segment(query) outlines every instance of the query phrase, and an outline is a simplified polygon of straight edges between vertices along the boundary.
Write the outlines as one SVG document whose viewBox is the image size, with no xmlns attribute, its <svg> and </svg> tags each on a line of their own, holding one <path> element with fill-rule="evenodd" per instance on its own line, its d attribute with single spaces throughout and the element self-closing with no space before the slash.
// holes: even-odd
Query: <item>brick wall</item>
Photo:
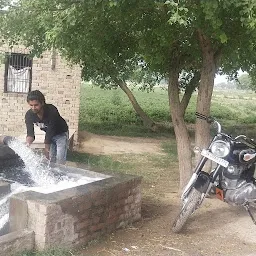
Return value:
<svg viewBox="0 0 256 256">
<path fill-rule="evenodd" d="M 81 76 L 81 69 L 77 66 L 71 66 L 59 56 L 59 55 L 49 51 L 42 54 L 41 58 L 33 58 L 32 75 L 32 91 L 37 89 L 43 92 L 46 98 L 46 102 L 53 104 L 57 107 L 60 113 L 67 121 L 70 129 L 78 130 L 79 109 Z M 29 108 L 26 99 L 27 94 L 23 93 L 4 93 L 4 80 L 5 66 L 3 63 L 0 67 L 0 133 L 13 136 L 17 136 L 23 133 L 25 133 L 26 129 L 24 121 L 24 115 Z M 0 52 L 10 52 L 27 54 L 29 51 L 21 47 L 15 47 L 11 50 L 7 47 L 0 47 Z"/>
<path fill-rule="evenodd" d="M 35 235 L 35 245 L 37 249 L 43 249 L 58 246 L 70 248 L 85 245 L 90 241 L 96 239 L 105 234 L 113 232 L 116 229 L 124 227 L 133 222 L 141 219 L 141 178 L 127 175 L 122 175 L 109 178 L 63 191 L 45 195 L 33 192 L 26 192 L 22 194 L 13 196 L 10 202 L 10 231 L 17 231 L 26 228 L 34 231 Z"/>
</svg>

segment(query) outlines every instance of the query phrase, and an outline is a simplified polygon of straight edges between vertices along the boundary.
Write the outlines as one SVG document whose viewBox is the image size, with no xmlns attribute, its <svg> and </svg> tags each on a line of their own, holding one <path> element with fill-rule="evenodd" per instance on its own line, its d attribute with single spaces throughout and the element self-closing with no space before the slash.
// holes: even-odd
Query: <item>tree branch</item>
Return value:
<svg viewBox="0 0 256 256">
<path fill-rule="evenodd" d="M 220 47 L 215 51 L 214 56 L 215 62 L 215 66 L 218 67 L 219 65 L 220 60 L 222 53 L 223 46 L 222 48 L 222 46 Z"/>
<path fill-rule="evenodd" d="M 198 85 L 199 84 L 200 76 L 200 72 L 198 71 L 196 71 L 188 86 L 186 87 L 185 92 L 182 98 L 181 103 L 181 110 L 184 117 L 185 112 L 191 97 L 193 92 Z"/>
<path fill-rule="evenodd" d="M 113 81 L 122 89 L 129 99 L 134 109 L 138 115 L 139 115 L 143 122 L 144 126 L 148 127 L 150 129 L 155 132 L 157 129 L 158 128 L 156 123 L 146 114 L 137 101 L 132 92 L 127 85 L 126 82 L 120 79 L 116 78 L 112 76 Z"/>
</svg>

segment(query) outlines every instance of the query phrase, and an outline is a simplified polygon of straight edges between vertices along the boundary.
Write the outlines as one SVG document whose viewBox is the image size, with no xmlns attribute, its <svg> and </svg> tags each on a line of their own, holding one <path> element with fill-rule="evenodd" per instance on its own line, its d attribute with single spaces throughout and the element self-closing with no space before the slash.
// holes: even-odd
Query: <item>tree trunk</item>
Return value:
<svg viewBox="0 0 256 256">
<path fill-rule="evenodd" d="M 145 113 L 138 103 L 131 91 L 126 84 L 126 83 L 120 80 L 116 81 L 116 82 L 124 92 L 125 92 L 129 99 L 134 109 L 138 115 L 139 115 L 143 122 L 144 126 L 148 127 L 149 128 L 153 131 L 155 132 L 156 131 L 158 127 L 156 123 Z"/>
<path fill-rule="evenodd" d="M 186 184 L 191 176 L 192 172 L 192 156 L 190 146 L 190 140 L 189 135 L 184 119 L 184 113 L 181 107 L 179 96 L 179 84 L 178 80 L 179 76 L 179 71 L 174 64 L 170 71 L 169 77 L 168 92 L 170 108 L 171 115 L 172 117 L 172 121 L 176 138 L 179 165 L 180 179 L 180 189 L 183 189 Z"/>
<path fill-rule="evenodd" d="M 199 86 L 198 91 L 197 104 L 196 111 L 204 115 L 209 116 L 210 114 L 210 109 L 213 89 L 214 83 L 214 79 L 216 71 L 216 68 L 214 52 L 212 48 L 210 40 L 198 30 L 198 35 L 201 49 L 202 53 L 202 62 L 201 77 Z M 195 141 L 196 145 L 202 148 L 209 145 L 210 137 L 210 126 L 206 121 L 199 119 L 196 120 Z"/>
</svg>

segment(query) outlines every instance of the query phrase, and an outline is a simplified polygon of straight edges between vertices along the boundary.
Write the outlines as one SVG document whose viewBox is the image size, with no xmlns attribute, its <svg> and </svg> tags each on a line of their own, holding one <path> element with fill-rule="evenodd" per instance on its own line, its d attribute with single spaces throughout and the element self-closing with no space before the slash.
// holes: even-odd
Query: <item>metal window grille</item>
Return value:
<svg viewBox="0 0 256 256">
<path fill-rule="evenodd" d="M 14 53 L 6 53 L 5 64 L 5 82 L 4 91 L 7 92 L 27 93 L 31 90 L 32 76 L 32 60 L 29 56 L 28 54 Z"/>
</svg>

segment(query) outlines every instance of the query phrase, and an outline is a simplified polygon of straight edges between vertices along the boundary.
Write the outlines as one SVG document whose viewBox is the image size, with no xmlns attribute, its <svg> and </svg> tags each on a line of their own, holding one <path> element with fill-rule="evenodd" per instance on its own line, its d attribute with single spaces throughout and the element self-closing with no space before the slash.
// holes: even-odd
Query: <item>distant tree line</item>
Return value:
<svg viewBox="0 0 256 256">
<path fill-rule="evenodd" d="M 251 90 L 255 92 L 256 92 L 256 82 L 254 79 L 253 80 L 249 74 L 245 73 L 245 74 L 240 75 L 237 79 L 225 82 L 222 82 L 215 85 L 215 89 L 228 90 L 236 89 L 241 90 Z"/>
</svg>

